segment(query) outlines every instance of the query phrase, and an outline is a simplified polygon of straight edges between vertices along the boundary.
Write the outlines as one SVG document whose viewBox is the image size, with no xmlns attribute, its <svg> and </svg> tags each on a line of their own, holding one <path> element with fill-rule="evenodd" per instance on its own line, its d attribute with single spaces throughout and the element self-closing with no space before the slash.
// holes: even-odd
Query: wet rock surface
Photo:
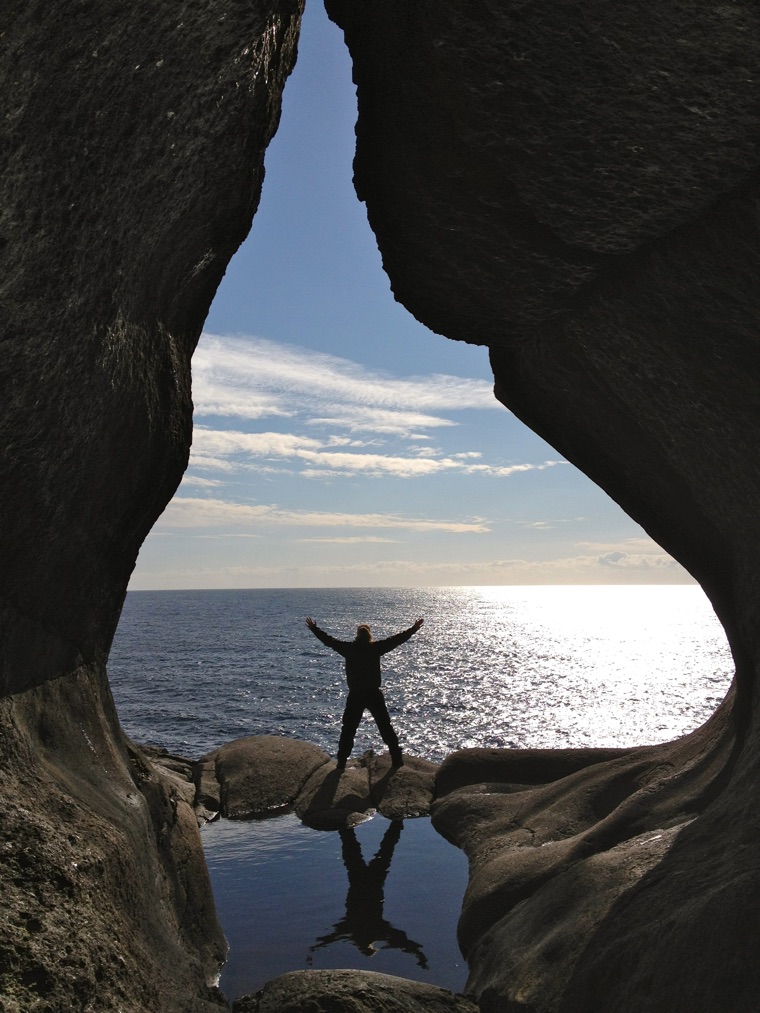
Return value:
<svg viewBox="0 0 760 1013">
<path fill-rule="evenodd" d="M 291 972 L 273 980 L 259 993 L 236 1001 L 233 1008 L 234 1013 L 321 1013 L 478 1013 L 478 1006 L 465 997 L 428 984 L 379 973 L 344 970 Z"/>
</svg>

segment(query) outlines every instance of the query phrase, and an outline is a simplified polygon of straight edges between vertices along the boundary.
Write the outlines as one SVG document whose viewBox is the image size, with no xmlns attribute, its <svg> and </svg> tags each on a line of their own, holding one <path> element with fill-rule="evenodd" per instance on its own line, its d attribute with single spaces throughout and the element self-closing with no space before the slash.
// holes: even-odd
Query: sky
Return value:
<svg viewBox="0 0 760 1013">
<path fill-rule="evenodd" d="M 426 329 L 394 300 L 365 211 L 352 186 L 356 100 L 348 54 L 339 29 L 329 22 L 319 0 L 310 0 L 305 13 L 297 64 L 285 87 L 281 125 L 267 152 L 262 199 L 250 234 L 231 262 L 211 308 L 193 363 L 194 436 L 189 468 L 175 496 L 144 543 L 129 587 L 133 589 L 564 584 L 640 584 L 692 582 L 690 576 L 589 480 L 494 399 L 487 349 L 449 340 Z"/>
</svg>

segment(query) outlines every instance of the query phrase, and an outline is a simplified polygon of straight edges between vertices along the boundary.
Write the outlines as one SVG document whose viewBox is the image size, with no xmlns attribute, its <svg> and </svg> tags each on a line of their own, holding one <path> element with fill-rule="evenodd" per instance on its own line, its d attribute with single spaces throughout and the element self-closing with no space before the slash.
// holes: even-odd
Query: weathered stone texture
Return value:
<svg viewBox="0 0 760 1013">
<path fill-rule="evenodd" d="M 228 818 L 243 819 L 266 816 L 293 803 L 311 776 L 328 762 L 328 755 L 315 745 L 278 736 L 249 736 L 228 743 L 201 759 L 200 763 L 213 762 L 220 787 L 221 815 Z"/>
<path fill-rule="evenodd" d="M 725 628 L 738 667 L 734 686 L 713 720 L 684 740 L 552 775 L 542 757 L 510 757 L 497 773 L 472 781 L 472 760 L 456 757 L 441 770 L 434 820 L 467 849 L 472 873 L 461 926 L 482 1009 L 669 1011 L 751 1010 L 760 991 L 760 941 L 756 933 L 760 823 L 755 802 L 760 754 L 756 681 L 760 659 L 760 536 L 755 505 L 760 497 L 759 205 L 760 153 L 760 12 L 747 0 L 720 5 L 631 3 L 622 8 L 593 0 L 545 4 L 327 0 L 352 54 L 359 107 L 355 178 L 396 296 L 417 318 L 441 334 L 490 347 L 497 398 L 596 482 L 701 582 Z M 583 924 L 583 944 L 557 946 L 559 968 L 546 975 L 548 900 L 557 903 L 567 885 L 562 925 Z M 640 843 L 663 834 L 669 845 L 636 866 L 630 858 Z M 599 894 L 580 899 L 578 882 Z"/>
<path fill-rule="evenodd" d="M 7 1010 L 121 1009 L 125 1013 L 202 1010 L 224 1002 L 208 987 L 224 951 L 191 807 L 172 776 L 166 781 L 121 736 L 103 668 L 141 542 L 175 491 L 187 462 L 191 435 L 190 357 L 224 267 L 250 227 L 262 180 L 264 150 L 278 122 L 282 85 L 294 61 L 301 8 L 300 0 L 104 3 L 12 0 L 3 8 L 0 60 L 4 116 L 0 130 L 0 485 L 3 501 L 0 535 L 0 740 L 3 764 L 3 918 L 0 922 L 0 994 Z"/>
<path fill-rule="evenodd" d="M 234 1013 L 307 1013 L 380 1013 L 478 1013 L 478 1007 L 466 997 L 428 984 L 379 973 L 344 970 L 290 972 L 268 983 L 260 993 L 239 1000 L 233 1005 Z"/>
</svg>

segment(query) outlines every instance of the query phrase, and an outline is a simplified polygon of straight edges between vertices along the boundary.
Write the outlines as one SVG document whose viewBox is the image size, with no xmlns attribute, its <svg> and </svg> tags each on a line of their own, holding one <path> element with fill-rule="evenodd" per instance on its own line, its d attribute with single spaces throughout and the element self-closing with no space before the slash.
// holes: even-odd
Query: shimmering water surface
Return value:
<svg viewBox="0 0 760 1013">
<path fill-rule="evenodd" d="M 389 709 L 405 751 L 439 762 L 454 749 L 471 746 L 544 747 L 637 745 L 670 739 L 696 728 L 714 711 L 730 684 L 732 664 L 725 636 L 701 590 L 695 586 L 645 587 L 574 587 L 130 592 L 108 665 L 121 722 L 135 741 L 154 743 L 193 759 L 235 737 L 274 733 L 312 741 L 334 755 L 345 691 L 341 659 L 314 639 L 303 622 L 307 614 L 340 638 L 352 638 L 358 622 L 370 622 L 376 637 L 390 635 L 424 615 L 421 633 L 384 658 L 384 683 Z M 231 946 L 220 984 L 230 998 L 254 991 L 275 975 L 298 968 L 357 967 L 419 979 L 457 991 L 463 989 L 467 972 L 455 942 L 455 926 L 466 882 L 466 859 L 422 818 L 394 825 L 378 816 L 345 835 L 309 830 L 292 815 L 260 822 L 220 822 L 205 827 L 203 837 L 220 920 Z M 368 716 L 358 730 L 355 752 L 384 748 Z"/>
<path fill-rule="evenodd" d="M 334 753 L 344 694 L 342 660 L 313 637 L 303 623 L 307 614 L 340 638 L 351 639 L 358 621 L 371 622 L 375 637 L 390 635 L 424 615 L 425 626 L 412 640 L 384 658 L 384 683 L 388 705 L 405 750 L 438 762 L 456 748 L 475 746 L 526 747 L 634 745 L 666 740 L 695 728 L 711 714 L 726 692 L 733 670 L 724 634 L 701 589 L 695 586 L 637 587 L 566 587 L 358 589 L 132 592 L 128 596 L 108 667 L 122 723 L 133 737 L 194 758 L 235 737 L 251 734 L 280 734 L 307 739 Z M 357 737 L 356 752 L 382 746 L 372 722 L 365 719 Z"/>
</svg>

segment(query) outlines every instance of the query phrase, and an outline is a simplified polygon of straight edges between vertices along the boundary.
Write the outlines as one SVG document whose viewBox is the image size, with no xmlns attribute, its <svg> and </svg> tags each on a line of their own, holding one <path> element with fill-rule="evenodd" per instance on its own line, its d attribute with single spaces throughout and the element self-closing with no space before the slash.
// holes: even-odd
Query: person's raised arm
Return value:
<svg viewBox="0 0 760 1013">
<path fill-rule="evenodd" d="M 317 623 L 310 617 L 306 617 L 306 624 L 310 631 L 325 645 L 335 650 L 341 650 L 338 645 L 342 646 L 342 643 L 318 627 Z"/>
<path fill-rule="evenodd" d="M 424 622 L 424 619 L 420 617 L 408 628 L 393 636 L 376 642 L 381 654 L 383 654 L 399 646 L 405 642 L 420 629 Z"/>
</svg>

